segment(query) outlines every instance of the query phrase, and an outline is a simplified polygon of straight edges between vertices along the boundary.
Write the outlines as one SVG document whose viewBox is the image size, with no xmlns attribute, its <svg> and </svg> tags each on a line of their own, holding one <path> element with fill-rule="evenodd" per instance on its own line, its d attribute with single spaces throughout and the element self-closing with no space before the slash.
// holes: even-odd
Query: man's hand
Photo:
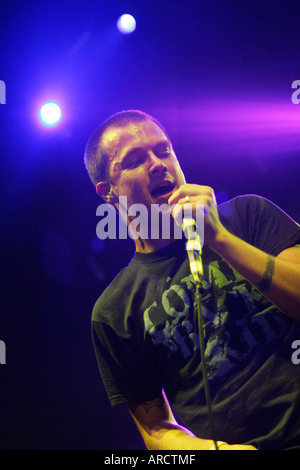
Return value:
<svg viewBox="0 0 300 470">
<path fill-rule="evenodd" d="M 218 213 L 216 200 L 214 191 L 211 187 L 192 184 L 184 184 L 172 194 L 168 201 L 170 207 L 177 204 L 183 212 L 186 204 L 192 205 L 192 213 L 194 218 L 196 219 L 196 210 L 200 205 L 204 207 L 204 243 L 213 247 L 215 241 L 219 233 L 226 232 L 226 230 L 220 221 Z M 187 196 L 190 199 L 187 201 Z"/>
<path fill-rule="evenodd" d="M 173 193 L 168 202 L 171 206 L 177 204 L 183 209 L 185 204 L 193 204 L 193 218 L 196 214 L 196 205 L 200 204 L 206 206 L 206 215 L 204 215 L 204 244 L 208 245 L 255 287 L 262 292 L 264 296 L 286 315 L 295 320 L 300 320 L 300 245 L 292 246 L 279 253 L 275 258 L 255 247 L 229 232 L 221 223 L 219 219 L 216 201 L 213 189 L 209 187 L 190 184 L 185 184 Z M 185 199 L 189 196 L 189 202 Z"/>
<path fill-rule="evenodd" d="M 218 446 L 219 451 L 220 450 L 259 450 L 254 447 L 255 446 L 249 445 L 240 445 L 242 444 L 231 445 L 227 443 L 223 443 Z"/>
</svg>

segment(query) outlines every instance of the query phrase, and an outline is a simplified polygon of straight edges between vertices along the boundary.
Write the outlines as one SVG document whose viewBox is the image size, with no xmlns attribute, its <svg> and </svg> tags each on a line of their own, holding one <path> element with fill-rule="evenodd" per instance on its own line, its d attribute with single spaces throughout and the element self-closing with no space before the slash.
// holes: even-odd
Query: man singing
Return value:
<svg viewBox="0 0 300 470">
<path fill-rule="evenodd" d="M 184 208 L 188 201 L 192 206 L 194 216 L 199 205 L 206 208 L 204 219 L 204 243 L 202 253 L 203 273 L 200 298 L 205 348 L 205 357 L 216 439 L 213 435 L 208 413 L 199 348 L 196 288 L 190 268 L 184 237 L 177 239 L 171 229 L 169 237 L 151 237 L 151 230 L 135 238 L 135 254 L 131 262 L 109 285 L 94 306 L 92 317 L 93 342 L 102 378 L 112 405 L 126 403 L 141 433 L 147 448 L 153 450 L 209 450 L 300 449 L 300 370 L 291 360 L 293 342 L 300 337 L 300 226 L 269 200 L 253 195 L 240 196 L 217 206 L 213 189 L 206 185 L 187 184 L 167 133 L 161 124 L 152 117 L 140 111 L 131 110 L 114 114 L 94 132 L 86 147 L 85 164 L 99 196 L 123 215 L 120 197 L 126 197 L 128 206 L 138 203 L 146 207 L 150 215 L 152 205 L 168 204 L 170 217 L 174 216 L 174 207 Z M 176 422 L 172 410 L 180 417 L 184 425 Z M 127 213 L 127 225 L 135 218 Z"/>
</svg>

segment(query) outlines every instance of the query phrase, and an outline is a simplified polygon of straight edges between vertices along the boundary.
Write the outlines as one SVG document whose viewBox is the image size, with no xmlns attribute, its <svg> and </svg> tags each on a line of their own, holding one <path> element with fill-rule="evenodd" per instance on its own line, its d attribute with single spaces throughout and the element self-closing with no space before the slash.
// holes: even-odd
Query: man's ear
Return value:
<svg viewBox="0 0 300 470">
<path fill-rule="evenodd" d="M 113 191 L 109 182 L 103 181 L 102 182 L 98 182 L 96 186 L 96 191 L 99 197 L 101 198 L 108 203 L 113 204 L 119 201 L 116 195 Z"/>
</svg>

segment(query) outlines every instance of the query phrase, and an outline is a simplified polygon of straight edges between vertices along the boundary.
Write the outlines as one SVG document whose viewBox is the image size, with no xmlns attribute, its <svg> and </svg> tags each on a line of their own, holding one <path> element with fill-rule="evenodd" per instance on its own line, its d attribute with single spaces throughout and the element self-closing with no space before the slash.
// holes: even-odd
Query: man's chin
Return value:
<svg viewBox="0 0 300 470">
<path fill-rule="evenodd" d="M 157 204 L 159 205 L 164 204 L 168 204 L 168 201 L 171 196 L 172 196 L 173 192 L 174 191 L 171 191 L 167 193 L 156 197 L 152 198 L 153 200 L 153 204 Z"/>
</svg>

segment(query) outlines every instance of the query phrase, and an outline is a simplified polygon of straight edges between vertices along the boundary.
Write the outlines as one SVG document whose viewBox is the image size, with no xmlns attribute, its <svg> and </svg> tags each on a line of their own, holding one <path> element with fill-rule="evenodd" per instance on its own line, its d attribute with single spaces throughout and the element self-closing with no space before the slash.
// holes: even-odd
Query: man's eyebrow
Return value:
<svg viewBox="0 0 300 470">
<path fill-rule="evenodd" d="M 129 152 L 122 156 L 120 160 L 114 164 L 119 165 L 119 167 L 124 168 L 129 160 L 131 160 L 131 158 L 136 156 L 140 154 L 141 151 L 143 151 L 143 149 L 139 147 L 138 147 L 131 149 Z"/>
<path fill-rule="evenodd" d="M 162 148 L 167 149 L 172 149 L 172 146 L 170 141 L 167 140 L 165 141 L 160 142 L 155 145 L 154 149 L 158 149 Z"/>
<path fill-rule="evenodd" d="M 124 161 L 131 157 L 134 156 L 140 152 L 146 151 L 144 147 L 135 147 L 130 150 L 123 156 L 122 161 Z M 168 141 L 161 141 L 154 145 L 153 150 L 158 150 L 162 148 L 165 149 L 170 148 L 171 150 L 171 143 Z"/>
<path fill-rule="evenodd" d="M 145 150 L 141 147 L 136 147 L 134 148 L 129 151 L 122 157 L 122 161 L 124 161 L 133 156 L 134 156 L 140 152 Z"/>
<path fill-rule="evenodd" d="M 129 152 L 122 156 L 120 160 L 115 161 L 114 159 L 112 162 L 112 171 L 114 171 L 114 169 L 118 169 L 123 168 L 127 161 L 136 154 L 138 154 L 142 149 L 139 147 L 138 147 L 131 149 Z"/>
<path fill-rule="evenodd" d="M 122 167 L 128 160 L 129 159 L 137 155 L 141 152 L 145 152 L 145 148 L 143 147 L 138 146 L 131 149 L 124 155 L 123 155 L 119 161 L 112 162 L 112 169 L 116 168 L 117 167 Z M 166 149 L 170 149 L 171 151 L 172 147 L 171 142 L 168 140 L 163 140 L 163 141 L 156 143 L 156 144 L 153 148 L 154 152 L 155 150 Z"/>
</svg>

